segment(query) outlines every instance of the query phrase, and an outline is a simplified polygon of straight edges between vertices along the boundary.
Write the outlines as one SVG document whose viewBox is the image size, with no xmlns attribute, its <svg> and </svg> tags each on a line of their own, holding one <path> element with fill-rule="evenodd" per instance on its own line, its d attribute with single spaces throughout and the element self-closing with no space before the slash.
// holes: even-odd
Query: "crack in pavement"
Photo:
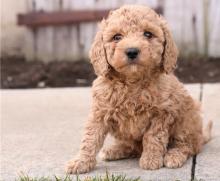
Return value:
<svg viewBox="0 0 220 181">
<path fill-rule="evenodd" d="M 194 155 L 192 159 L 191 175 L 191 181 L 193 181 L 195 178 L 195 173 L 196 163 L 197 159 L 196 161 L 197 155 Z M 202 103 L 203 93 L 203 85 L 201 82 L 200 87 L 199 101 Z"/>
</svg>

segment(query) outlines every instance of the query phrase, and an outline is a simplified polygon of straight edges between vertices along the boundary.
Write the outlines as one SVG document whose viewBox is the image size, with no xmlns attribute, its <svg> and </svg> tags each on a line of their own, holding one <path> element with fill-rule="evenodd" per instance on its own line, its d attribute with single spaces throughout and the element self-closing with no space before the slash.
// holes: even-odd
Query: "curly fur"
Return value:
<svg viewBox="0 0 220 181">
<path fill-rule="evenodd" d="M 202 120 L 200 114 L 200 106 L 192 98 L 173 74 L 177 59 L 178 53 L 177 48 L 165 20 L 151 9 L 145 6 L 133 5 L 127 5 L 110 13 L 108 18 L 101 22 L 100 29 L 97 33 L 90 52 L 91 61 L 98 77 L 93 84 L 93 103 L 78 156 L 67 165 L 67 173 L 84 173 L 93 169 L 96 164 L 96 156 L 102 147 L 107 134 L 111 134 L 115 139 L 115 143 L 110 148 L 102 150 L 101 155 L 104 160 L 114 160 L 131 157 L 140 157 L 139 164 L 141 168 L 151 170 L 160 168 L 164 166 L 171 168 L 181 167 L 189 157 L 200 152 L 202 145 L 210 139 L 211 123 L 203 136 L 202 129 Z M 130 64 L 124 52 L 128 47 L 135 47 L 140 49 L 140 53 L 136 64 Z M 143 36 L 143 31 L 151 31 L 154 35 L 150 40 Z M 112 41 L 112 37 L 118 33 L 122 34 L 123 38 L 118 42 Z"/>
</svg>

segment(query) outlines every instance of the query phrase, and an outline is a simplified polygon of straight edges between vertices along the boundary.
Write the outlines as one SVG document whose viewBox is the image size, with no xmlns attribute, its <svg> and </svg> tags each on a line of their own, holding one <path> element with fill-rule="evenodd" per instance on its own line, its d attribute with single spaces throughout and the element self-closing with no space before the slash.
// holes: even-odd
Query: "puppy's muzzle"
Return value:
<svg viewBox="0 0 220 181">
<path fill-rule="evenodd" d="M 138 48 L 128 48 L 125 50 L 125 54 L 127 55 L 129 61 L 134 61 L 137 57 L 140 51 Z"/>
</svg>

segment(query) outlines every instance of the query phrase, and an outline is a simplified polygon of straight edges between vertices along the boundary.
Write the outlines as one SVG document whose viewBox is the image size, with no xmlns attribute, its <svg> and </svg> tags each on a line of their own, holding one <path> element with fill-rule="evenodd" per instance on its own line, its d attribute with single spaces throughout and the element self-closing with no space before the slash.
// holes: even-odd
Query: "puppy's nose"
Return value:
<svg viewBox="0 0 220 181">
<path fill-rule="evenodd" d="M 138 48 L 127 48 L 125 51 L 126 54 L 129 59 L 135 59 L 138 55 L 140 51 Z"/>
</svg>

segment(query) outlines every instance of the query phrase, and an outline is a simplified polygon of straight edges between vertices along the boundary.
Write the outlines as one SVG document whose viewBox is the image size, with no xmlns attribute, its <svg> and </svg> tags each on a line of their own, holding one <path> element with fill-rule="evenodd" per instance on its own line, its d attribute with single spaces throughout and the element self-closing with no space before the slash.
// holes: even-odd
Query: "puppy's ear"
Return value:
<svg viewBox="0 0 220 181">
<path fill-rule="evenodd" d="M 162 65 L 163 71 L 167 73 L 167 74 L 171 72 L 175 69 L 176 65 L 176 63 L 178 55 L 178 50 L 176 45 L 174 41 L 170 31 L 169 29 L 166 21 L 160 17 L 162 19 L 162 23 L 161 25 L 164 35 L 165 40 L 164 43 L 164 48 L 162 56 Z"/>
<path fill-rule="evenodd" d="M 100 28 L 96 35 L 93 43 L 90 50 L 89 55 L 90 58 L 96 74 L 98 75 L 105 76 L 107 75 L 110 69 L 109 65 L 107 61 L 107 56 L 106 51 L 104 46 L 103 37 L 103 28 L 105 25 L 105 20 L 102 20 L 101 25 L 100 23 Z"/>
</svg>

